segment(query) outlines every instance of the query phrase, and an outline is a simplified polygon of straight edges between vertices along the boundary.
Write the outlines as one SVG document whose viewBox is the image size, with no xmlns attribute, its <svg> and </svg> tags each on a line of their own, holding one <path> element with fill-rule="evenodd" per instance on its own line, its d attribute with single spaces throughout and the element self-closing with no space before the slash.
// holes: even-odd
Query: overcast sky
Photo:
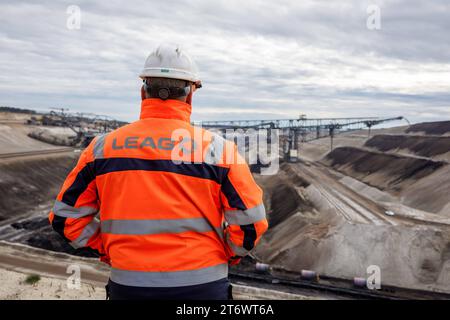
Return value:
<svg viewBox="0 0 450 320">
<path fill-rule="evenodd" d="M 303 1 L 235 1 L 231 0 L 177 1 L 91 1 L 2 1 L 0 5 L 0 105 L 34 108 L 67 107 L 74 111 L 107 114 L 122 120 L 131 121 L 138 118 L 140 106 L 140 82 L 138 75 L 148 54 L 161 42 L 179 43 L 197 61 L 204 86 L 194 97 L 193 120 L 296 118 L 300 113 L 312 117 L 389 116 L 404 115 L 413 122 L 450 119 L 450 1 L 443 0 Z M 371 3 L 380 6 L 381 30 L 367 29 L 367 20 L 374 11 L 366 12 Z M 67 7 L 76 4 L 81 10 L 80 29 L 69 29 Z"/>
</svg>

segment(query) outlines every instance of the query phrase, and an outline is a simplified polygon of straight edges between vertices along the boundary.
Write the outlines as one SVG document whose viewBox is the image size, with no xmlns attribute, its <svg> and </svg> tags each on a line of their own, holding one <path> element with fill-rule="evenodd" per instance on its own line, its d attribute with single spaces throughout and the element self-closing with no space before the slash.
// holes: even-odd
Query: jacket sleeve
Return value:
<svg viewBox="0 0 450 320">
<path fill-rule="evenodd" d="M 227 226 L 225 230 L 226 243 L 228 246 L 230 256 L 234 259 L 238 259 L 245 256 L 253 249 L 267 229 L 268 225 L 265 209 L 262 196 L 263 194 L 261 189 L 254 180 L 247 164 L 244 159 L 240 156 L 235 145 L 233 145 L 234 155 L 227 174 L 222 184 L 221 191 L 221 196 L 224 209 L 224 216 Z"/>
<path fill-rule="evenodd" d="M 99 203 L 93 166 L 93 142 L 82 153 L 75 168 L 70 173 L 63 184 L 62 188 L 58 195 L 53 207 L 49 214 L 49 220 L 54 230 L 64 238 L 69 244 L 75 248 L 85 248 L 99 256 L 103 256 L 104 252 L 100 232 L 100 225 L 99 220 L 95 217 L 99 209 Z"/>
</svg>

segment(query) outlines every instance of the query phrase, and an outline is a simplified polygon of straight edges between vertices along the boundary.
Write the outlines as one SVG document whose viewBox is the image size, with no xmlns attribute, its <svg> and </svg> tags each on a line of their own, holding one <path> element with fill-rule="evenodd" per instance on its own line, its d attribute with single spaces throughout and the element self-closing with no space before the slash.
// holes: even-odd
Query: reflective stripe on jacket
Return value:
<svg viewBox="0 0 450 320">
<path fill-rule="evenodd" d="M 142 103 L 140 120 L 104 135 L 97 136 L 81 155 L 76 166 L 66 179 L 49 216 L 53 228 L 75 248 L 88 247 L 95 251 L 111 264 L 111 281 L 128 286 L 168 287 L 194 285 L 213 281 L 227 277 L 229 259 L 244 256 L 250 252 L 268 227 L 262 200 L 262 192 L 253 179 L 248 167 L 238 153 L 235 145 L 205 130 L 196 130 L 189 123 L 191 105 L 175 100 L 146 99 Z M 191 140 L 173 134 L 179 131 L 190 135 Z M 224 159 L 231 156 L 241 161 L 229 163 Z M 223 149 L 216 147 L 222 144 L 227 147 Z M 205 154 L 213 155 L 206 160 Z"/>
</svg>

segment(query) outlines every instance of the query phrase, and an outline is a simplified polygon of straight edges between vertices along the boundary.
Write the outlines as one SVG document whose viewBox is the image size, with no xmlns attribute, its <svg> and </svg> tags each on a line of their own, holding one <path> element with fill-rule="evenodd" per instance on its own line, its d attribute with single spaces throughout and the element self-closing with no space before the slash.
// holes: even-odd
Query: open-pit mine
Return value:
<svg viewBox="0 0 450 320">
<path fill-rule="evenodd" d="M 270 229 L 250 256 L 238 266 L 232 268 L 230 278 L 235 285 L 238 298 L 305 299 L 376 297 L 437 298 L 450 296 L 450 121 L 392 126 L 380 129 L 371 126 L 339 132 L 331 130 L 323 138 L 319 135 L 312 139 L 299 138 L 286 157 L 280 156 L 280 169 L 273 175 L 260 175 L 255 169 L 254 178 L 263 189 Z M 102 284 L 107 278 L 107 268 L 81 249 L 75 250 L 63 241 L 50 227 L 47 216 L 62 182 L 77 160 L 83 145 L 73 128 L 36 123 L 36 115 L 24 113 L 0 112 L 0 276 L 4 285 L 0 292 L 0 298 L 104 298 Z M 86 267 L 83 287 L 77 294 L 58 292 L 66 275 L 66 266 L 75 262 Z M 43 277 L 40 294 L 26 291 L 19 285 L 22 274 L 38 273 Z M 380 271 L 381 289 L 371 290 L 358 284 L 358 279 L 369 279 L 374 269 Z"/>
</svg>

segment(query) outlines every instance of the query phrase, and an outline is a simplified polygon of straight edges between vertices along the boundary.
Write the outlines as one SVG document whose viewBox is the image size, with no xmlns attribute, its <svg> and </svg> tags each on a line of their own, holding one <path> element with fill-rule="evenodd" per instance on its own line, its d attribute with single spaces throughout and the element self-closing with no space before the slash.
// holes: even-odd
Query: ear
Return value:
<svg viewBox="0 0 450 320">
<path fill-rule="evenodd" d="M 194 91 L 198 89 L 202 88 L 202 84 L 201 80 L 197 80 L 194 84 L 195 89 L 194 90 Z"/>
<path fill-rule="evenodd" d="M 146 99 L 146 93 L 143 85 L 141 88 L 141 99 L 142 101 Z"/>
<path fill-rule="evenodd" d="M 195 90 L 195 85 L 191 85 L 191 86 L 190 90 L 191 89 L 186 99 L 186 103 L 189 103 L 187 104 L 192 105 L 192 101 L 193 93 Z"/>
</svg>

